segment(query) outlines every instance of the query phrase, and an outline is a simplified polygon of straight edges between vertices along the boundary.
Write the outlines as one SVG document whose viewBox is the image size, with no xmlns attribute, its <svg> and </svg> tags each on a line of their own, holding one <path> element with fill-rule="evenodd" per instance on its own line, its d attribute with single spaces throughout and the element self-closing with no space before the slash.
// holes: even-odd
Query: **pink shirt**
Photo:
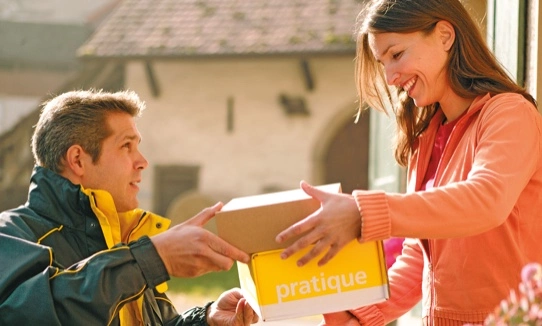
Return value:
<svg viewBox="0 0 542 326">
<path fill-rule="evenodd" d="M 438 128 L 436 135 L 428 167 L 423 181 L 420 190 L 424 190 L 428 189 L 433 188 L 434 180 L 437 168 L 441 158 L 443 152 L 449 137 L 455 125 L 459 119 L 459 118 L 446 124 L 441 124 Z"/>
</svg>

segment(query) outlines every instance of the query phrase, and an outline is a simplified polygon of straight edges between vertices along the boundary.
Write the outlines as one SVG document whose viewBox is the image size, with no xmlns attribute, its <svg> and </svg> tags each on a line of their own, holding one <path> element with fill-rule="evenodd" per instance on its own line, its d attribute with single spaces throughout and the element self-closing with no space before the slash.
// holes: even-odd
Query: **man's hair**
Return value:
<svg viewBox="0 0 542 326">
<path fill-rule="evenodd" d="M 80 145 L 87 154 L 91 155 L 94 163 L 99 159 L 103 141 L 112 133 L 105 120 L 110 113 L 126 113 L 134 117 L 139 117 L 145 108 L 145 103 L 141 101 L 134 91 L 123 91 L 112 93 L 99 90 L 79 90 L 63 93 L 43 103 L 39 120 L 35 127 L 32 139 L 32 151 L 36 164 L 59 173 L 64 170 L 64 159 L 68 149 L 73 145 Z"/>
</svg>

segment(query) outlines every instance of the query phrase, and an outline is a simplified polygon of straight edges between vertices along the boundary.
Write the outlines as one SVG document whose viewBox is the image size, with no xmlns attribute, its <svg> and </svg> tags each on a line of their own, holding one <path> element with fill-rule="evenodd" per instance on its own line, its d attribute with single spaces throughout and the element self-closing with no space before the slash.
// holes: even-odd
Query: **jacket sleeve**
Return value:
<svg viewBox="0 0 542 326">
<path fill-rule="evenodd" d="M 0 234 L 1 257 L 0 302 L 0 324 L 73 325 L 86 324 L 107 325 L 117 318 L 119 309 L 126 303 L 141 296 L 144 291 L 166 281 L 169 277 L 149 238 L 145 237 L 129 245 L 121 244 L 109 250 L 101 251 L 82 261 L 68 268 L 63 268 L 54 262 L 54 251 L 49 247 L 11 235 Z M 145 260 L 139 260 L 144 256 Z"/>
<path fill-rule="evenodd" d="M 422 283 L 423 255 L 422 251 L 416 239 L 406 239 L 404 243 L 402 254 L 398 256 L 397 260 L 389 270 L 390 298 L 388 301 L 381 303 L 351 310 L 350 312 L 357 317 L 361 325 L 365 326 L 384 325 L 400 317 L 411 309 L 418 303 L 422 296 Z"/>
<path fill-rule="evenodd" d="M 27 324 L 61 325 L 61 321 L 55 310 L 55 301 L 52 295 L 49 280 L 49 275 L 55 273 L 50 267 L 53 262 L 53 254 L 50 248 L 22 239 L 8 235 L 0 234 L 1 261 L 0 268 L 0 324 L 5 325 Z"/>
<path fill-rule="evenodd" d="M 165 293 L 160 293 L 154 287 L 151 292 L 155 299 L 155 306 L 159 312 L 164 325 L 169 326 L 208 326 L 206 315 L 207 309 L 213 302 L 210 302 L 203 307 L 196 306 L 180 314 L 179 315 L 174 305 Z M 141 246 L 135 245 L 131 249 L 137 261 L 142 260 L 141 266 L 147 266 L 142 268 L 144 275 L 154 283 L 159 284 L 163 281 L 159 274 L 155 275 L 155 264 L 149 262 L 149 254 L 144 250 L 140 250 Z M 144 237 L 137 241 L 144 244 L 150 243 L 150 239 Z M 147 311 L 152 311 L 156 309 L 151 308 Z"/>
<path fill-rule="evenodd" d="M 214 301 L 208 302 L 205 306 L 201 307 L 197 306 L 187 310 L 181 314 L 178 314 L 173 304 L 165 293 L 159 293 L 154 289 L 154 294 L 157 306 L 160 311 L 165 326 L 208 326 L 207 319 L 207 309 Z"/>
</svg>

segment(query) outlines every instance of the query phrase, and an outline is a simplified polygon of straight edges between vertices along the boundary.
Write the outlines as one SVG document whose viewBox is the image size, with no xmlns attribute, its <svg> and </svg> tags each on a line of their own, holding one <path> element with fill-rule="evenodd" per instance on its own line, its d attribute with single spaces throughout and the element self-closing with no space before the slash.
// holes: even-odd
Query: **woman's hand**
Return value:
<svg viewBox="0 0 542 326">
<path fill-rule="evenodd" d="M 327 250 L 323 258 L 318 261 L 318 265 L 321 266 L 325 264 L 337 254 L 339 250 L 352 240 L 361 236 L 361 216 L 354 198 L 351 195 L 339 193 L 329 193 L 318 189 L 303 181 L 299 184 L 306 193 L 320 202 L 321 208 L 277 235 L 276 241 L 280 243 L 297 236 L 302 236 L 282 252 L 281 258 L 286 259 L 296 252 L 314 243 L 313 248 L 297 262 L 298 267 L 304 265 Z"/>
</svg>

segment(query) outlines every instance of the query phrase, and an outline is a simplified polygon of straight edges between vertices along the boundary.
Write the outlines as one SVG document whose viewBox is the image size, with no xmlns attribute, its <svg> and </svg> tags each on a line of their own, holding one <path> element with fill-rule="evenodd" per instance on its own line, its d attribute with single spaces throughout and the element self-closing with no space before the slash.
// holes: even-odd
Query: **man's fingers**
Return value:
<svg viewBox="0 0 542 326">
<path fill-rule="evenodd" d="M 252 317 L 251 315 L 250 317 L 250 306 L 247 304 L 246 299 L 242 298 L 244 299 L 239 300 L 238 304 L 238 308 L 240 308 L 241 316 L 243 325 L 246 326 L 250 325 L 250 324 Z"/>
<path fill-rule="evenodd" d="M 252 321 L 253 325 L 255 323 L 258 323 L 259 319 L 259 317 L 255 311 L 251 308 L 253 312 L 253 316 Z"/>
<path fill-rule="evenodd" d="M 211 251 L 207 256 L 206 254 L 209 265 L 211 265 L 210 269 L 215 272 L 220 271 L 227 271 L 231 269 L 234 263 L 234 260 L 230 258 L 211 250 Z"/>
<path fill-rule="evenodd" d="M 209 247 L 214 251 L 219 254 L 244 263 L 248 263 L 250 260 L 250 256 L 246 253 L 235 247 L 224 240 L 213 234 L 212 233 L 212 237 L 209 242 Z"/>
<path fill-rule="evenodd" d="M 232 295 L 235 301 L 239 301 L 240 299 L 244 298 L 244 297 L 240 288 L 234 287 L 236 288 L 232 288 L 226 292 Z"/>
<path fill-rule="evenodd" d="M 245 326 L 248 326 L 252 324 L 257 323 L 259 319 L 257 315 L 252 308 L 248 303 L 245 298 L 241 298 L 238 302 L 236 309 L 236 317 L 238 322 Z"/>
<path fill-rule="evenodd" d="M 249 325 L 254 324 L 258 322 L 258 317 L 250 305 L 245 301 L 244 311 L 245 321 L 245 325 Z"/>
<path fill-rule="evenodd" d="M 206 208 L 201 211 L 196 215 L 185 222 L 182 224 L 186 224 L 200 226 L 204 226 L 208 221 L 214 217 L 217 212 L 221 210 L 223 206 L 223 202 L 218 202 L 214 205 Z"/>
<path fill-rule="evenodd" d="M 242 323 L 243 325 L 247 325 L 246 324 L 244 321 L 244 300 L 246 299 L 240 299 L 237 303 L 235 310 L 235 317 L 236 321 L 235 324 L 237 325 Z"/>
</svg>

